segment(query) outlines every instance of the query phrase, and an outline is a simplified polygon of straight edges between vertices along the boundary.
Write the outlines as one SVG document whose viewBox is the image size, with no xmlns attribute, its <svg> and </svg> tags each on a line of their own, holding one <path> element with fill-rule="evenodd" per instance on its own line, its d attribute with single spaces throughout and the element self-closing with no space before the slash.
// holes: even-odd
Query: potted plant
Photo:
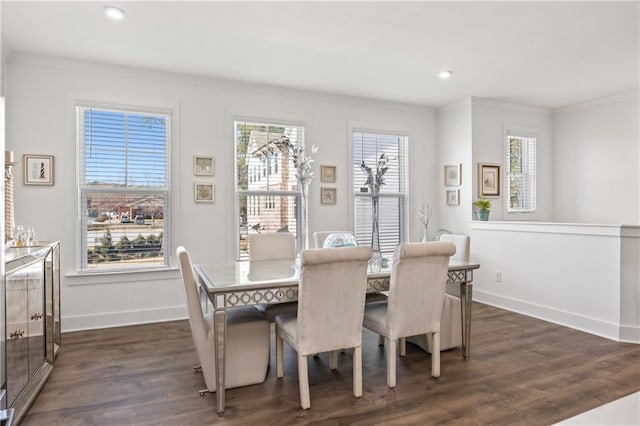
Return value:
<svg viewBox="0 0 640 426">
<path fill-rule="evenodd" d="M 488 221 L 488 219 L 491 207 L 491 203 L 490 200 L 484 198 L 480 198 L 474 202 L 473 205 L 476 209 L 475 212 L 475 216 L 476 220 L 483 221 Z"/>
</svg>

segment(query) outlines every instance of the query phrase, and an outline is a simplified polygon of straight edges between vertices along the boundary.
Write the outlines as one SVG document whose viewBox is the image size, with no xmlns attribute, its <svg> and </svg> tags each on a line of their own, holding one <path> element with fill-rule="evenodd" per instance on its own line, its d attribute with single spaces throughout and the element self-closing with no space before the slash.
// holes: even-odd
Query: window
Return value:
<svg viewBox="0 0 640 426">
<path fill-rule="evenodd" d="M 509 196 L 507 212 L 534 212 L 536 208 L 536 137 L 517 134 L 513 134 L 510 132 L 507 136 L 507 185 Z"/>
<path fill-rule="evenodd" d="M 293 164 L 286 147 L 281 144 L 282 138 L 288 138 L 293 144 L 304 143 L 304 128 L 296 125 L 241 121 L 234 121 L 236 175 L 236 215 L 239 219 L 237 239 L 238 243 L 237 259 L 248 259 L 248 233 L 289 231 L 297 235 L 299 230 L 300 196 Z M 249 179 L 250 170 L 257 170 L 256 179 Z"/>
<path fill-rule="evenodd" d="M 170 116 L 153 112 L 135 112 L 78 106 L 76 110 L 77 122 L 78 166 L 79 254 L 79 270 L 84 271 L 125 270 L 168 266 L 168 229 L 170 185 L 169 162 Z"/>
<path fill-rule="evenodd" d="M 353 130 L 353 164 L 352 168 L 354 189 L 354 231 L 359 245 L 370 245 L 372 229 L 372 206 L 371 195 L 366 184 L 367 174 L 361 170 L 362 161 L 375 172 L 378 159 L 383 152 L 388 159 L 388 169 L 384 176 L 384 184 L 380 189 L 379 212 L 379 233 L 381 252 L 385 255 L 391 255 L 399 243 L 403 241 L 405 207 L 406 203 L 407 177 L 407 150 L 408 138 L 405 136 Z"/>
</svg>

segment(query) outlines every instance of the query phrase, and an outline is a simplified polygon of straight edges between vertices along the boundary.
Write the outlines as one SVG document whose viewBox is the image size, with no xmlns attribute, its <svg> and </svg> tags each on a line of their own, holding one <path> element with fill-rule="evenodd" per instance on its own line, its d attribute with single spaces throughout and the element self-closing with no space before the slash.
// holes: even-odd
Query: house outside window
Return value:
<svg viewBox="0 0 640 426">
<path fill-rule="evenodd" d="M 382 254 L 387 257 L 391 256 L 398 244 L 404 241 L 405 213 L 407 202 L 407 185 L 408 167 L 407 156 L 408 136 L 355 129 L 352 134 L 353 156 L 352 172 L 353 176 L 354 206 L 354 232 L 359 245 L 367 246 L 371 245 L 372 229 L 372 199 L 366 184 L 367 174 L 360 169 L 363 162 L 375 172 L 378 159 L 383 152 L 388 159 L 388 169 L 384 176 L 384 185 L 380 188 L 379 209 L 379 219 L 380 245 Z"/>
<path fill-rule="evenodd" d="M 248 259 L 248 235 L 254 233 L 286 231 L 299 235 L 300 195 L 292 160 L 287 149 L 279 142 L 286 136 L 293 144 L 304 143 L 305 128 L 294 124 L 284 124 L 255 121 L 235 121 L 234 126 L 236 173 L 236 215 L 239 219 L 237 237 L 237 259 Z M 247 177 L 251 169 L 258 170 L 257 177 L 253 182 Z"/>
<path fill-rule="evenodd" d="M 535 135 L 527 134 L 521 134 L 513 132 L 508 132 L 507 137 L 507 164 L 506 183 L 508 194 L 507 212 L 533 213 L 536 208 L 536 145 L 537 139 Z"/>
<path fill-rule="evenodd" d="M 78 222 L 79 232 L 78 269 L 83 272 L 96 272 L 167 267 L 169 262 L 168 224 L 170 216 L 170 115 L 151 111 L 136 111 L 76 106 L 78 168 L 77 172 L 78 194 Z"/>
</svg>

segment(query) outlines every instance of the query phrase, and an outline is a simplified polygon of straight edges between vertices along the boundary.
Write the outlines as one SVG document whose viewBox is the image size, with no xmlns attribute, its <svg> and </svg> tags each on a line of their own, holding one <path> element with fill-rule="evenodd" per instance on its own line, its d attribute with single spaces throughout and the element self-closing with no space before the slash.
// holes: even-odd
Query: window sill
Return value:
<svg viewBox="0 0 640 426">
<path fill-rule="evenodd" d="M 176 267 L 164 267 L 166 268 L 149 269 L 129 271 L 124 270 L 114 271 L 86 272 L 80 272 L 68 273 L 64 275 L 66 285 L 70 286 L 81 285 L 96 285 L 128 282 L 126 283 L 180 279 L 179 269 Z"/>
</svg>

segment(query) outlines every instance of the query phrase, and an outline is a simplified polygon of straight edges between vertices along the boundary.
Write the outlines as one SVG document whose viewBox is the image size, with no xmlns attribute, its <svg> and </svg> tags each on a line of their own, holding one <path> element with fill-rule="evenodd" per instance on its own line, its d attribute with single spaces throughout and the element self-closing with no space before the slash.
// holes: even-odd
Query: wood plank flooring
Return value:
<svg viewBox="0 0 640 426">
<path fill-rule="evenodd" d="M 26 425 L 151 425 L 270 424 L 374 425 L 378 424 L 537 425 L 551 424 L 640 390 L 640 345 L 618 343 L 574 330 L 474 302 L 473 313 L 471 359 L 463 362 L 459 350 L 442 352 L 440 379 L 430 377 L 430 356 L 408 344 L 407 357 L 397 359 L 397 388 L 387 389 L 384 349 L 377 346 L 377 336 L 367 331 L 363 335 L 363 361 L 364 395 L 358 399 L 352 398 L 351 353 L 342 354 L 337 372 L 330 371 L 328 354 L 309 361 L 311 410 L 300 410 L 295 355 L 285 344 L 285 379 L 275 378 L 275 354 L 272 347 L 271 367 L 263 384 L 227 391 L 227 409 L 222 417 L 215 413 L 215 393 L 199 397 L 198 390 L 204 387 L 202 376 L 191 369 L 197 363 L 187 320 L 63 334 L 63 344 L 50 379 L 22 422 Z"/>
</svg>

